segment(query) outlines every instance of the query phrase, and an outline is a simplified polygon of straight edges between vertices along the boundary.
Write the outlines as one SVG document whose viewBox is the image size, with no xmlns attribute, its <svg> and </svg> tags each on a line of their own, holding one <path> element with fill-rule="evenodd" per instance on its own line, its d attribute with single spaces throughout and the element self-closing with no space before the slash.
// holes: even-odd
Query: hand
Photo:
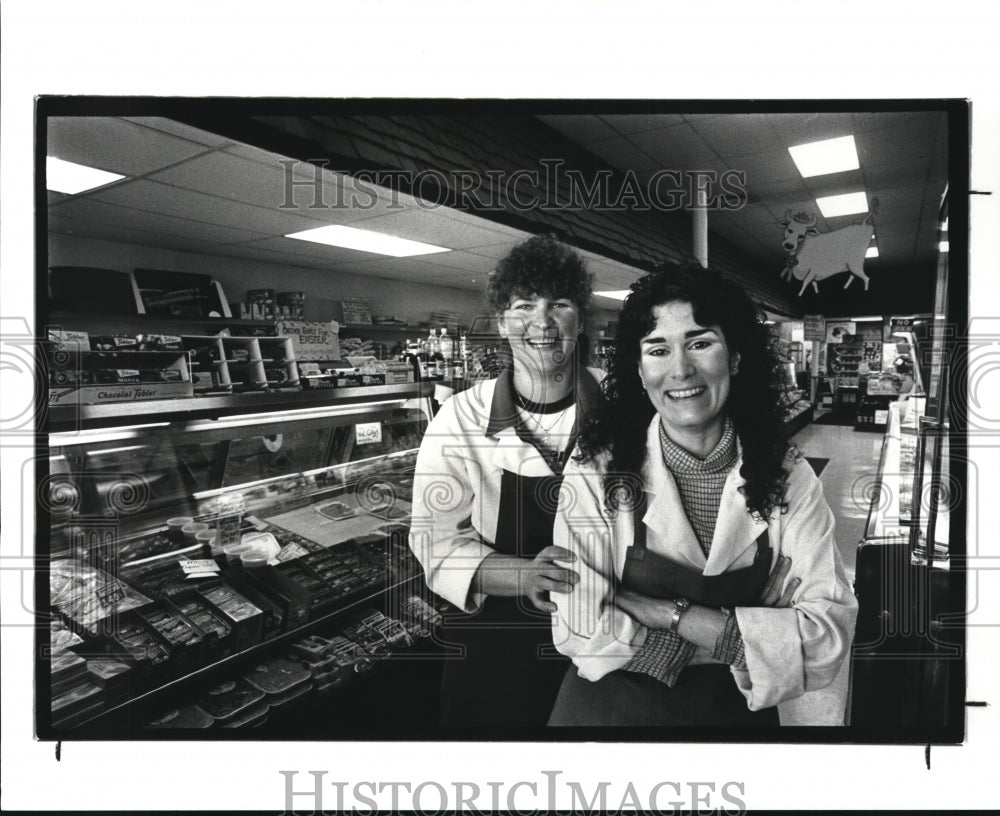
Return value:
<svg viewBox="0 0 1000 816">
<path fill-rule="evenodd" d="M 615 593 L 614 602 L 617 607 L 628 614 L 639 623 L 651 629 L 668 629 L 675 610 L 675 605 L 673 601 L 656 599 L 619 586 Z"/>
<path fill-rule="evenodd" d="M 782 592 L 781 588 L 791 567 L 791 558 L 786 556 L 779 556 L 777 561 L 759 598 L 757 605 L 762 607 L 785 608 L 791 606 L 791 599 L 801 582 L 801 578 L 793 578 Z"/>
<path fill-rule="evenodd" d="M 522 593 L 539 610 L 550 613 L 557 611 L 556 604 L 548 600 L 548 593 L 555 592 L 562 594 L 569 594 L 579 580 L 579 574 L 554 562 L 574 562 L 577 557 L 572 551 L 555 545 L 550 545 L 542 550 L 522 568 L 520 578 Z"/>
</svg>

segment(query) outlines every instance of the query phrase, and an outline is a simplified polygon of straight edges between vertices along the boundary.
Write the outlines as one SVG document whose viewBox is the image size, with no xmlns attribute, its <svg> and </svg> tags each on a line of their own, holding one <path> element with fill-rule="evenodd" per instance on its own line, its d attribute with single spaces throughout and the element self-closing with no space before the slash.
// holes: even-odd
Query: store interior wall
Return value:
<svg viewBox="0 0 1000 816">
<path fill-rule="evenodd" d="M 304 318 L 320 321 L 340 318 L 339 300 L 346 297 L 360 297 L 370 301 L 372 314 L 396 315 L 410 323 L 426 322 L 434 311 L 458 312 L 461 325 L 470 326 L 476 317 L 487 314 L 481 291 L 377 278 L 330 269 L 322 270 L 273 264 L 244 259 L 177 251 L 141 245 L 116 243 L 49 232 L 48 266 L 91 266 L 126 272 L 139 267 L 208 274 L 220 283 L 230 303 L 238 303 L 244 300 L 246 290 L 266 288 L 282 291 L 303 291 L 305 295 Z M 593 336 L 609 322 L 616 320 L 618 308 L 606 309 L 596 305 L 587 316 L 586 328 Z"/>
</svg>

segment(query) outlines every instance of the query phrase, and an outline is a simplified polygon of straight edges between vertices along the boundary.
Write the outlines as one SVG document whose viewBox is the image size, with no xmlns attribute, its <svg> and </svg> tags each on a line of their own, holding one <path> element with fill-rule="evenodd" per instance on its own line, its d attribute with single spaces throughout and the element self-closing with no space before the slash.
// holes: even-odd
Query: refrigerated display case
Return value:
<svg viewBox="0 0 1000 816">
<path fill-rule="evenodd" d="M 947 323 L 948 262 L 947 248 L 940 252 L 934 320 L 912 340 L 918 359 L 927 368 L 917 379 L 911 395 L 888 404 L 886 429 L 865 531 L 858 550 L 855 589 L 860 603 L 852 661 L 851 725 L 859 729 L 872 728 L 885 735 L 959 741 L 964 733 L 964 595 L 964 466 L 951 433 L 950 399 L 951 365 L 958 344 Z"/>
<path fill-rule="evenodd" d="M 434 652 L 431 635 L 444 603 L 426 593 L 420 570 L 407 545 L 413 470 L 420 441 L 431 415 L 430 384 L 403 384 L 331 391 L 218 396 L 123 405 L 59 406 L 49 409 L 48 472 L 41 480 L 39 530 L 51 625 L 39 633 L 37 728 L 47 738 L 120 738 L 272 724 L 279 709 L 289 729 L 289 704 L 313 699 L 391 659 Z M 354 716 L 366 706 L 340 702 L 342 734 L 364 735 L 363 724 Z M 300 719 L 292 732 L 278 724 L 277 733 L 311 734 Z M 338 738 L 333 726 L 322 737 Z"/>
</svg>

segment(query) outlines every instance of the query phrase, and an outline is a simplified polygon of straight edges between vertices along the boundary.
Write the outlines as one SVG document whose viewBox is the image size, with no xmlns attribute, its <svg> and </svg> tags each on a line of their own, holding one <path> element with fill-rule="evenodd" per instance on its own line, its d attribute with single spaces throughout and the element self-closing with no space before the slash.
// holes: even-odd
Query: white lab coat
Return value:
<svg viewBox="0 0 1000 816">
<path fill-rule="evenodd" d="M 739 607 L 735 611 L 745 648 L 747 670 L 730 670 L 751 711 L 778 705 L 782 724 L 842 725 L 847 693 L 843 671 L 853 637 L 857 605 L 833 536 L 834 520 L 817 478 L 804 458 L 793 464 L 786 491 L 787 512 L 774 511 L 768 524 L 751 516 L 741 493 L 740 459 L 726 479 L 710 553 L 707 560 L 683 509 L 677 487 L 660 454 L 658 417 L 653 418 L 647 434 L 647 459 L 642 475 L 647 495 L 647 548 L 710 576 L 751 565 L 756 551 L 756 539 L 767 526 L 774 561 L 783 554 L 793 561 L 787 580 L 802 579 L 789 608 Z M 612 603 L 614 582 L 621 578 L 627 548 L 634 542 L 633 514 L 623 511 L 612 518 L 604 511 L 600 468 L 570 461 L 564 472 L 564 486 L 554 530 L 554 543 L 576 552 L 581 581 L 569 595 L 551 595 L 558 608 L 553 621 L 555 646 L 574 661 L 582 678 L 595 681 L 627 664 L 644 643 L 647 629 Z M 693 662 L 711 662 L 710 654 L 699 648 Z"/>
<path fill-rule="evenodd" d="M 523 477 L 541 477 L 555 475 L 545 460 L 531 444 L 519 438 L 511 421 L 514 409 L 506 391 L 495 400 L 498 380 L 482 381 L 446 400 L 428 427 L 421 444 L 414 475 L 410 546 L 424 570 L 427 584 L 432 591 L 468 613 L 480 608 L 486 596 L 471 591 L 472 580 L 481 562 L 494 551 L 500 502 L 501 479 L 505 470 Z M 586 408 L 598 388 L 595 372 L 587 368 L 577 389 L 578 411 Z M 509 379 L 500 386 L 511 389 Z"/>
</svg>

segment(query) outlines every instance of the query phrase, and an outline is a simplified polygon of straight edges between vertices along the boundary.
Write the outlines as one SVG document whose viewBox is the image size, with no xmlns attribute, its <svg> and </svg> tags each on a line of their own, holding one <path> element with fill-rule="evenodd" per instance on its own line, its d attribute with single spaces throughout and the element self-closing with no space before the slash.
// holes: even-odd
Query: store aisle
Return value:
<svg viewBox="0 0 1000 816">
<path fill-rule="evenodd" d="M 807 458 L 829 459 L 819 477 L 829 504 L 836 518 L 835 538 L 851 580 L 854 578 L 856 550 L 864 532 L 872 491 L 875 485 L 879 456 L 883 437 L 881 433 L 854 430 L 851 426 L 822 425 L 811 423 L 792 439 Z"/>
</svg>

